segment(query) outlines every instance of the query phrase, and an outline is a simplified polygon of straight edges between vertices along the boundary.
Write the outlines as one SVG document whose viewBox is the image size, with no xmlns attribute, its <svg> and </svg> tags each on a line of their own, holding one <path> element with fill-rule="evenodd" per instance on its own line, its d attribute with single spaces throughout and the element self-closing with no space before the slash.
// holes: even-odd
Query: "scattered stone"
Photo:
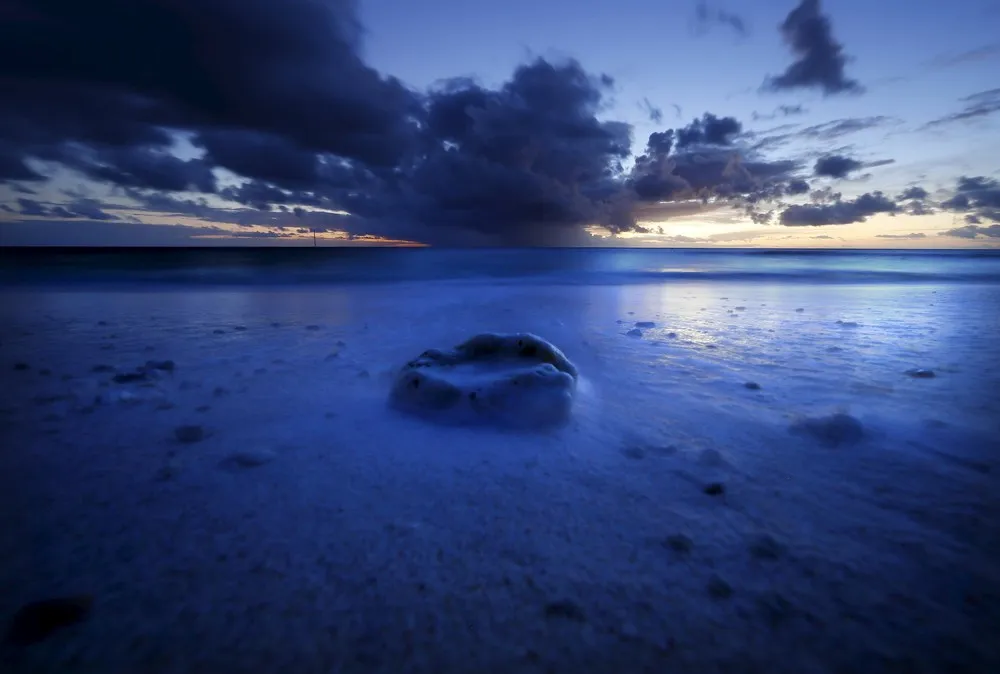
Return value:
<svg viewBox="0 0 1000 674">
<path fill-rule="evenodd" d="M 795 308 L 795 312 L 800 313 L 804 312 L 804 308 L 799 307 L 801 308 Z"/>
<path fill-rule="evenodd" d="M 27 646 L 44 640 L 60 629 L 82 622 L 88 618 L 93 604 L 93 597 L 89 594 L 47 599 L 25 604 L 14 614 L 6 635 L 6 643 L 20 646 Z"/>
<path fill-rule="evenodd" d="M 753 390 L 760 390 L 761 388 L 760 384 L 752 381 L 747 381 L 744 385 L 746 389 Z"/>
<path fill-rule="evenodd" d="M 644 448 L 638 445 L 629 445 L 622 450 L 622 454 L 629 459 L 638 460 L 645 458 L 646 452 Z"/>
<path fill-rule="evenodd" d="M 713 482 L 708 484 L 703 488 L 703 492 L 708 495 L 713 496 L 723 495 L 725 492 L 725 488 L 724 484 L 717 482 Z"/>
<path fill-rule="evenodd" d="M 838 320 L 835 322 L 845 328 L 854 328 L 859 327 L 859 323 L 852 321 L 848 321 Z"/>
<path fill-rule="evenodd" d="M 768 624 L 772 627 L 776 627 L 787 621 L 791 616 L 793 609 L 792 604 L 782 595 L 776 592 L 772 592 L 759 597 L 757 601 L 757 605 Z"/>
<path fill-rule="evenodd" d="M 26 371 L 30 369 L 30 366 L 26 363 L 22 362 L 14 363 L 13 369 L 16 371 Z"/>
<path fill-rule="evenodd" d="M 708 581 L 706 587 L 709 596 L 715 599 L 726 599 L 731 597 L 733 593 L 732 587 L 724 580 L 718 576 L 713 574 Z"/>
<path fill-rule="evenodd" d="M 122 384 L 127 383 L 133 383 L 147 381 L 148 379 L 148 375 L 146 371 L 140 370 L 139 371 L 128 373 L 123 373 L 117 374 L 111 379 L 116 383 Z"/>
<path fill-rule="evenodd" d="M 643 335 L 642 331 L 638 328 L 633 328 L 626 332 L 626 336 L 635 337 L 641 338 Z"/>
<path fill-rule="evenodd" d="M 824 444 L 833 447 L 860 442 L 864 437 L 864 428 L 860 421 L 846 413 L 839 413 L 828 416 L 816 418 L 806 418 L 792 424 L 790 428 L 791 432 L 807 434 Z"/>
<path fill-rule="evenodd" d="M 674 339 L 678 337 L 677 333 L 675 332 L 670 332 L 665 335 L 669 338 Z"/>
<path fill-rule="evenodd" d="M 175 363 L 171 360 L 164 360 L 160 361 L 150 360 L 146 362 L 145 367 L 148 370 L 157 370 L 169 372 L 173 372 L 175 369 Z"/>
<path fill-rule="evenodd" d="M 751 555 L 755 558 L 765 560 L 775 560 L 781 557 L 785 550 L 784 546 L 779 543 L 771 536 L 766 534 L 762 534 L 753 538 L 748 545 L 748 549 Z"/>
<path fill-rule="evenodd" d="M 673 534 L 666 537 L 663 542 L 664 546 L 678 553 L 685 554 L 689 553 L 693 547 L 693 541 L 690 537 L 683 534 Z"/>
<path fill-rule="evenodd" d="M 264 449 L 236 451 L 225 458 L 220 465 L 227 468 L 248 468 L 261 466 L 271 461 L 277 457 L 276 453 L 272 451 Z"/>
<path fill-rule="evenodd" d="M 187 444 L 194 443 L 202 440 L 205 436 L 205 432 L 202 426 L 198 425 L 184 425 L 174 428 L 174 436 L 179 442 Z"/>
<path fill-rule="evenodd" d="M 907 372 L 904 373 L 913 378 L 934 378 L 937 376 L 933 370 L 927 369 L 916 368 L 905 371 Z"/>
<path fill-rule="evenodd" d="M 655 328 L 656 326 L 655 322 L 649 321 L 639 321 L 635 323 L 635 327 L 638 328 L 648 329 Z"/>
<path fill-rule="evenodd" d="M 544 606 L 544 614 L 547 619 L 560 618 L 570 620 L 577 622 L 586 622 L 586 616 L 582 608 L 576 603 L 571 600 L 562 600 L 548 603 Z"/>
<path fill-rule="evenodd" d="M 737 311 L 745 311 L 747 307 L 743 306 L 738 306 L 734 308 Z"/>
</svg>

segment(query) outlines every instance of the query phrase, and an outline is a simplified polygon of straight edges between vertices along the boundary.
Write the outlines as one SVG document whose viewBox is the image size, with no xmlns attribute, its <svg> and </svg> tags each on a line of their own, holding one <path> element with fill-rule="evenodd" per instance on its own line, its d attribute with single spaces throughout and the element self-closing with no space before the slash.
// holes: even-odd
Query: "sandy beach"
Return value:
<svg viewBox="0 0 1000 674">
<path fill-rule="evenodd" d="M 111 290 L 4 289 L 0 298 L 0 617 L 38 599 L 83 594 L 94 597 L 89 618 L 29 647 L 4 646 L 3 672 L 138 674 L 277 672 L 621 672 L 916 673 L 1000 671 L 1000 491 L 1000 350 L 996 287 L 981 285 L 851 286 L 740 284 L 581 285 L 429 282 L 328 287 Z M 442 426 L 388 409 L 386 395 L 397 367 L 429 348 L 447 348 L 483 331 L 536 333 L 560 347 L 582 373 L 571 422 L 544 432 Z M 655 324 L 628 335 L 640 320 Z"/>
</svg>

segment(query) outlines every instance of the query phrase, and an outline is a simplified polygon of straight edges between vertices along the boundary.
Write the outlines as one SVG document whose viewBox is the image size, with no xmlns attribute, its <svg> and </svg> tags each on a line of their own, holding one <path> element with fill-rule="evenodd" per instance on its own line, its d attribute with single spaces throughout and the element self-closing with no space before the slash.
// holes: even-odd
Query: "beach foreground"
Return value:
<svg viewBox="0 0 1000 674">
<path fill-rule="evenodd" d="M 997 286 L 980 284 L 850 285 L 715 283 L 560 285 L 428 281 L 403 285 L 114 290 L 8 287 L 0 298 L 0 617 L 36 600 L 84 593 L 94 598 L 89 618 L 29 647 L 5 646 L 4 672 L 316 672 L 1000 672 L 1000 489 L 1000 352 Z M 483 331 L 536 333 L 561 348 L 581 371 L 571 422 L 560 429 L 528 432 L 434 424 L 389 410 L 386 399 L 396 369 L 428 348 L 447 348 Z M 629 336 L 639 320 L 656 324 Z"/>
</svg>

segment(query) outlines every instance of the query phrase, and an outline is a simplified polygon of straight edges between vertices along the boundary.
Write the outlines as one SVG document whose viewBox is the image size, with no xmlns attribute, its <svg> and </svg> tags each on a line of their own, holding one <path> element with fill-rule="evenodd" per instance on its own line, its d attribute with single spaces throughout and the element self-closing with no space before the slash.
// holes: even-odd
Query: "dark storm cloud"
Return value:
<svg viewBox="0 0 1000 674">
<path fill-rule="evenodd" d="M 705 0 L 698 0 L 695 9 L 696 26 L 700 32 L 705 32 L 718 25 L 726 27 L 734 31 L 738 36 L 743 37 L 748 36 L 749 30 L 746 22 L 741 16 L 717 7 Z"/>
<path fill-rule="evenodd" d="M 983 118 L 1000 112 L 1000 87 L 966 96 L 958 100 L 964 105 L 961 110 L 930 121 L 922 126 L 922 130 L 932 129 L 955 123 Z"/>
<path fill-rule="evenodd" d="M 91 199 L 79 199 L 69 204 L 63 205 L 45 205 L 35 200 L 20 197 L 17 201 L 19 208 L 18 213 L 24 216 L 43 217 L 80 218 L 103 221 L 118 220 L 117 216 L 110 214 L 103 210 L 100 203 Z"/>
<path fill-rule="evenodd" d="M 214 129 L 249 129 L 276 135 L 302 146 L 379 166 L 391 166 L 412 148 L 413 128 L 409 116 L 417 107 L 416 98 L 395 80 L 383 78 L 357 56 L 360 31 L 352 2 L 345 0 L 236 3 L 229 0 L 205 0 L 195 4 L 181 0 L 98 0 L 82 3 L 72 0 L 54 0 L 33 6 L 30 12 L 5 14 L 0 21 L 0 94 L 6 102 L 0 120 L 0 138 L 16 144 L 27 156 L 59 155 L 62 144 L 73 141 L 96 147 L 168 147 L 172 141 L 165 128 Z"/>
<path fill-rule="evenodd" d="M 981 236 L 988 238 L 1000 238 L 1000 223 L 988 226 L 969 225 L 947 230 L 941 233 L 945 236 L 969 239 L 975 239 Z"/>
<path fill-rule="evenodd" d="M 787 226 L 815 226 L 848 224 L 866 221 L 867 217 L 879 213 L 894 213 L 899 209 L 895 203 L 880 192 L 876 192 L 866 193 L 853 200 L 838 200 L 831 203 L 818 205 L 795 205 L 787 207 L 781 214 L 780 223 Z"/>
<path fill-rule="evenodd" d="M 985 221 L 1000 222 L 1000 181 L 982 176 L 971 177 L 963 176 L 958 179 L 954 193 L 951 197 L 941 202 L 940 207 L 947 210 L 966 213 L 966 220 L 974 224 Z"/>
<path fill-rule="evenodd" d="M 789 181 L 786 187 L 786 193 L 790 195 L 798 195 L 807 193 L 810 188 L 807 181 L 799 179 L 796 179 Z"/>
<path fill-rule="evenodd" d="M 797 59 L 780 75 L 767 78 L 762 88 L 769 91 L 779 91 L 818 87 L 825 95 L 844 93 L 859 93 L 864 90 L 857 81 L 846 77 L 845 70 L 847 59 L 840 44 L 833 38 L 830 20 L 821 13 L 819 0 L 802 0 L 799 5 L 790 12 L 780 27 L 780 31 Z"/>
<path fill-rule="evenodd" d="M 836 178 L 843 178 L 852 172 L 858 170 L 863 166 L 862 162 L 848 157 L 837 155 L 828 155 L 817 160 L 814 166 L 814 174 L 818 176 Z"/>
<path fill-rule="evenodd" d="M 161 214 L 249 226 L 325 229 L 428 241 L 521 244 L 576 242 L 585 225 L 602 225 L 613 232 L 646 231 L 636 219 L 663 210 L 660 202 L 696 199 L 707 208 L 768 202 L 803 191 L 796 161 L 773 161 L 748 144 L 738 119 L 706 113 L 687 125 L 654 133 L 632 170 L 623 168 L 631 157 L 632 128 L 627 123 L 603 120 L 613 83 L 609 77 L 587 73 L 578 63 L 537 60 L 519 67 L 500 87 L 488 88 L 466 78 L 450 80 L 420 95 L 366 66 L 358 56 L 360 29 L 350 0 L 258 2 L 163 0 L 49 0 L 26 14 L 0 14 L 0 180 L 42 180 L 52 167 L 66 168 L 114 187 L 138 204 L 133 210 L 76 197 L 62 205 L 38 203 L 40 217 L 95 220 Z M 645 101 L 651 118 L 662 119 L 660 111 Z M 211 199 L 190 198 L 190 192 L 211 195 Z"/>
<path fill-rule="evenodd" d="M 929 193 L 924 188 L 917 186 L 913 186 L 903 191 L 897 198 L 898 201 L 911 200 L 923 200 L 929 198 Z"/>
</svg>

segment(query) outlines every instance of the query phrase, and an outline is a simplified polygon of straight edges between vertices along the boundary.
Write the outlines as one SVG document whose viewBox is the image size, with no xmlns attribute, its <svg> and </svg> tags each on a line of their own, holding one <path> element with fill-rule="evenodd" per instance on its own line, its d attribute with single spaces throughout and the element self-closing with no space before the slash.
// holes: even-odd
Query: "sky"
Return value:
<svg viewBox="0 0 1000 674">
<path fill-rule="evenodd" d="M 343 245 L 985 248 L 1000 244 L 1000 0 L 953 0 L 947 3 L 894 0 L 591 0 L 585 4 L 563 0 L 437 0 L 432 3 L 377 0 L 8 0 L 0 6 L 0 245 L 314 245 Z"/>
</svg>

